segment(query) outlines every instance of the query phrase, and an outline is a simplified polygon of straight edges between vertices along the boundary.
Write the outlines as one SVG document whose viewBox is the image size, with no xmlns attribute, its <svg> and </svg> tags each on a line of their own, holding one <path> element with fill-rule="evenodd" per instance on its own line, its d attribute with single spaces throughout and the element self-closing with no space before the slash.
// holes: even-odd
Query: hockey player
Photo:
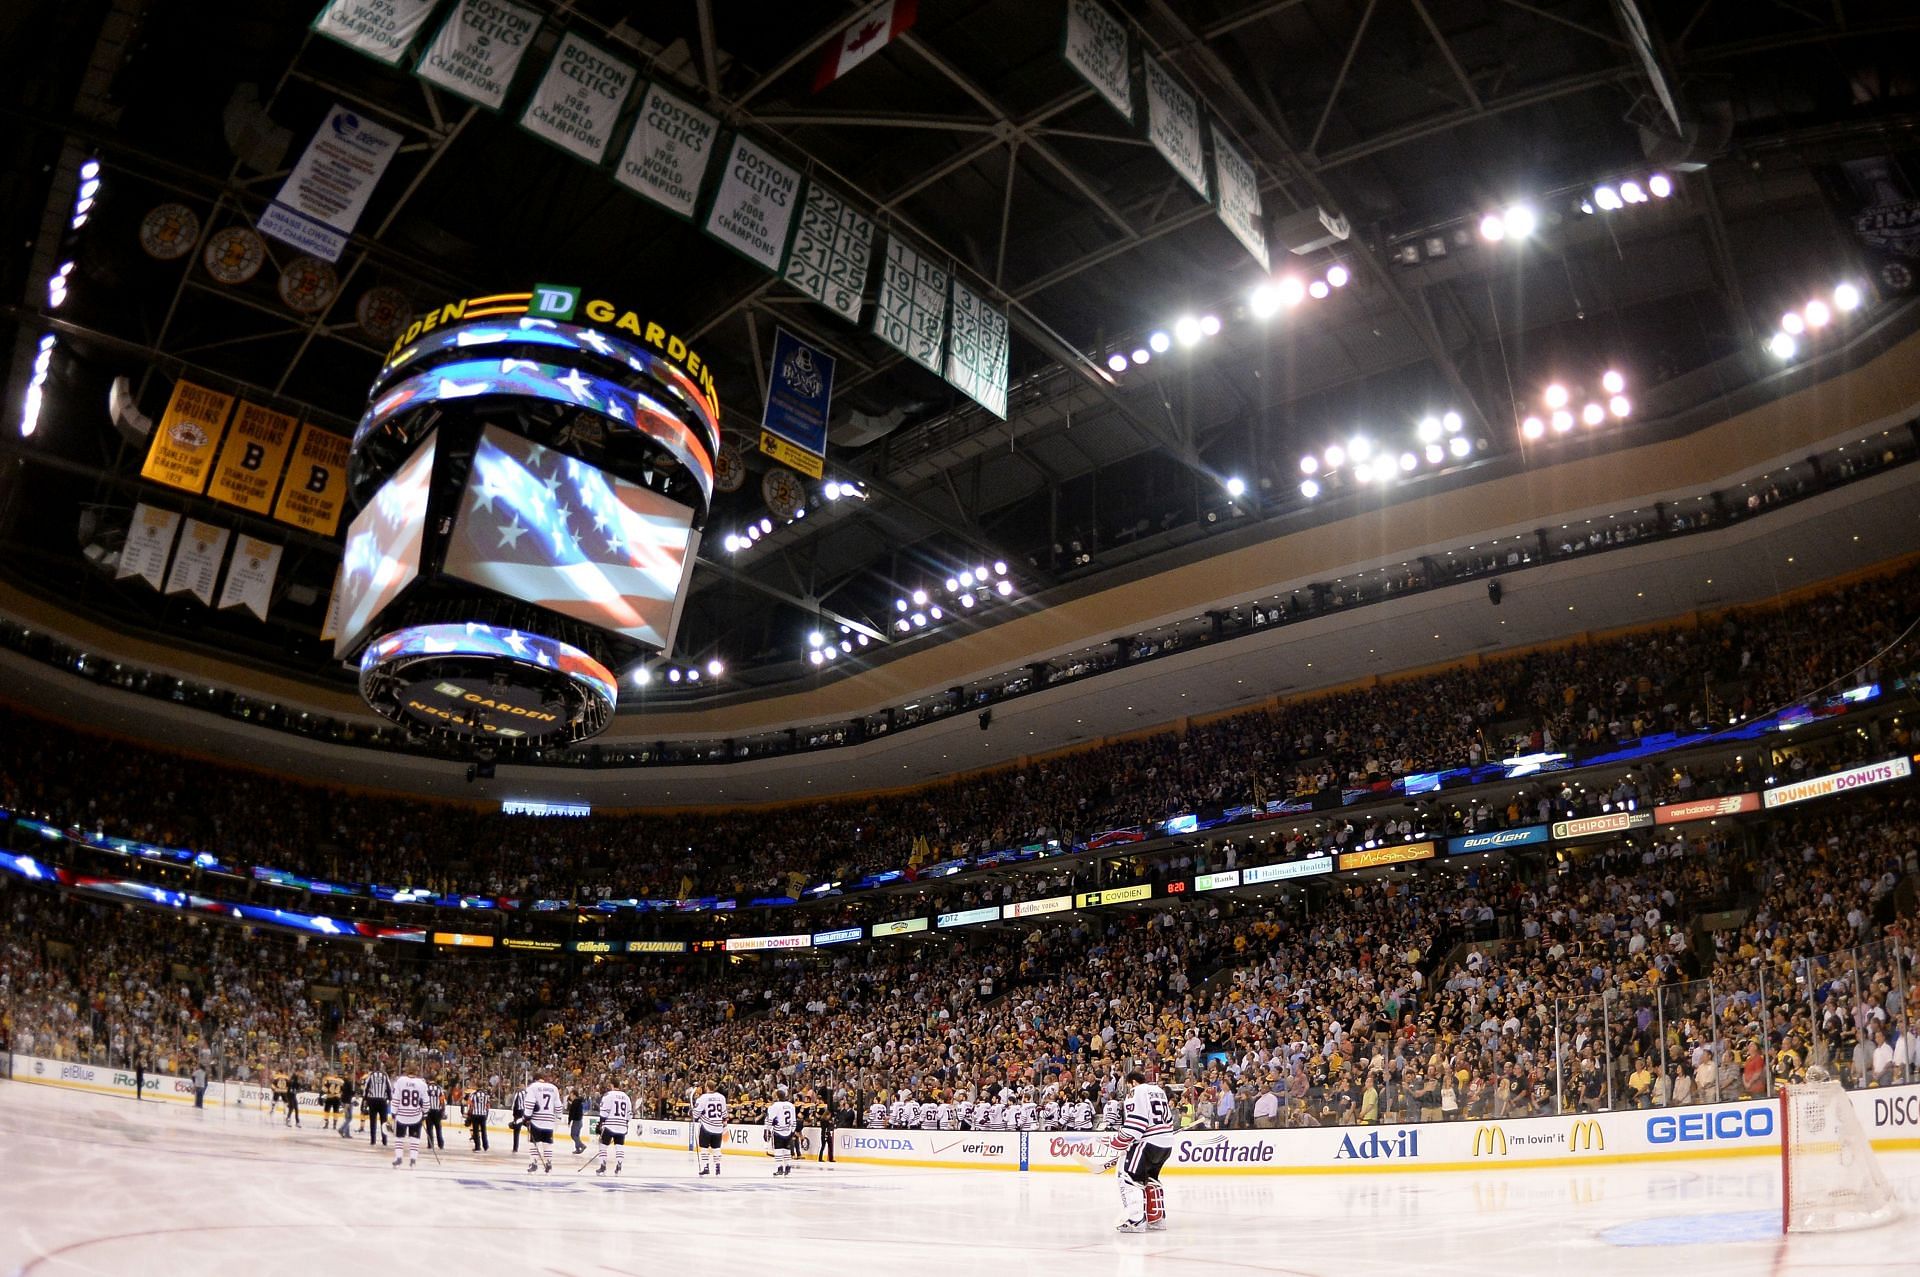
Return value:
<svg viewBox="0 0 1920 1277">
<path fill-rule="evenodd" d="M 520 1145 L 522 1129 L 526 1127 L 524 1119 L 524 1105 L 525 1091 L 524 1087 L 512 1093 L 511 1102 L 510 1130 L 513 1136 L 513 1144 L 512 1151 L 517 1154 Z"/>
<path fill-rule="evenodd" d="M 784 1085 L 777 1088 L 776 1099 L 767 1106 L 764 1122 L 776 1163 L 775 1177 L 784 1177 L 790 1174 L 798 1123 L 795 1107 L 788 1099 L 788 1089 Z"/>
<path fill-rule="evenodd" d="M 960 1124 L 956 1114 L 956 1105 L 952 1100 L 942 1099 L 936 1108 L 935 1129 L 943 1131 L 954 1131 L 959 1129 Z"/>
<path fill-rule="evenodd" d="M 983 1129 L 991 1131 L 1008 1131 L 1008 1104 L 1003 1096 L 997 1096 L 987 1107 L 987 1117 Z"/>
<path fill-rule="evenodd" d="M 553 1134 L 563 1112 L 561 1096 L 552 1080 L 553 1070 L 549 1065 L 536 1070 L 536 1080 L 527 1086 L 521 1094 L 523 1121 L 528 1133 L 530 1160 L 527 1172 L 532 1173 L 543 1166 L 546 1173 L 551 1174 Z"/>
<path fill-rule="evenodd" d="M 888 1112 L 886 1104 L 877 1097 L 867 1110 L 865 1125 L 867 1129 L 885 1129 L 888 1125 Z"/>
<path fill-rule="evenodd" d="M 1111 1141 L 1119 1162 L 1119 1185 L 1124 1214 L 1116 1229 L 1122 1232 L 1160 1231 L 1165 1229 L 1165 1204 L 1159 1174 L 1170 1153 L 1175 1126 L 1166 1093 L 1159 1085 L 1147 1082 L 1144 1073 L 1134 1069 L 1125 1076 L 1121 1127 Z"/>
<path fill-rule="evenodd" d="M 930 1131 L 941 1129 L 941 1111 L 947 1107 L 941 1099 L 940 1093 L 936 1090 L 927 1100 L 919 1105 L 919 1129 Z"/>
<path fill-rule="evenodd" d="M 1061 1106 L 1050 1091 L 1038 1109 L 1034 1129 L 1044 1131 L 1061 1129 Z"/>
<path fill-rule="evenodd" d="M 1008 1129 L 1020 1131 L 1032 1131 L 1035 1127 L 1037 1108 L 1032 1099 L 1030 1092 L 1023 1092 L 1021 1098 L 1009 1108 L 1009 1124 Z"/>
<path fill-rule="evenodd" d="M 697 1149 L 700 1166 L 699 1175 L 706 1176 L 710 1170 L 716 1177 L 721 1173 L 722 1147 L 728 1115 L 728 1105 L 726 1097 L 710 1086 L 695 1098 L 692 1105 L 692 1115 L 697 1127 Z"/>
<path fill-rule="evenodd" d="M 911 1129 L 918 1126 L 918 1107 L 914 1102 L 910 1091 L 903 1087 L 898 1093 L 889 1113 L 889 1124 L 893 1129 Z"/>
<path fill-rule="evenodd" d="M 370 1147 L 376 1137 L 383 1146 L 388 1142 L 386 1123 L 393 1084 L 389 1076 L 377 1062 L 363 1080 L 361 1087 L 363 1098 L 363 1113 L 366 1120 Z"/>
<path fill-rule="evenodd" d="M 490 1096 L 484 1088 L 478 1087 L 467 1091 L 464 1110 L 473 1150 L 484 1152 L 489 1150 L 488 1129 Z"/>
<path fill-rule="evenodd" d="M 321 1094 L 323 1121 L 322 1129 L 330 1129 L 338 1122 L 341 1105 L 341 1098 L 344 1079 L 337 1074 L 329 1073 L 323 1076 L 321 1086 Z"/>
<path fill-rule="evenodd" d="M 1120 1128 L 1122 1117 L 1122 1104 L 1118 1098 L 1110 1098 L 1103 1103 L 1098 1129 L 1112 1131 Z"/>
<path fill-rule="evenodd" d="M 618 1175 L 624 1166 L 624 1145 L 631 1119 L 632 1107 L 630 1096 L 615 1084 L 600 1095 L 598 1107 L 599 1123 L 599 1149 L 596 1157 L 599 1164 L 595 1174 L 606 1174 L 609 1148 L 613 1150 L 613 1173 Z"/>
<path fill-rule="evenodd" d="M 392 1080 L 391 1107 L 394 1124 L 394 1155 L 392 1164 L 396 1169 L 402 1165 L 403 1153 L 409 1169 L 416 1164 L 423 1124 L 429 1101 L 428 1087 L 423 1079 L 403 1073 Z"/>
<path fill-rule="evenodd" d="M 1062 1107 L 1063 1120 L 1067 1129 L 1075 1131 L 1091 1131 L 1093 1127 L 1094 1111 L 1092 1101 L 1084 1097 L 1076 1101 L 1071 1101 Z"/>
<path fill-rule="evenodd" d="M 287 1103 L 287 1095 L 289 1091 L 289 1072 L 285 1069 L 277 1069 L 272 1072 L 270 1079 L 270 1092 L 271 1096 L 268 1116 L 269 1120 L 281 1105 Z M 288 1103 L 283 1125 L 292 1125 L 291 1106 Z"/>
</svg>

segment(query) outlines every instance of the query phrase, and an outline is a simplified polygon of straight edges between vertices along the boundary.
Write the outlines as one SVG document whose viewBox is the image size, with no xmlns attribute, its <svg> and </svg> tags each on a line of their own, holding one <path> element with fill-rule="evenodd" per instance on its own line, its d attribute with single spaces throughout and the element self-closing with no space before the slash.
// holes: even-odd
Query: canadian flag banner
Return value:
<svg viewBox="0 0 1920 1277">
<path fill-rule="evenodd" d="M 875 54 L 911 27 L 917 15 L 917 0 L 886 0 L 847 27 L 836 42 L 826 49 L 814 80 L 813 91 L 818 92 Z"/>
</svg>

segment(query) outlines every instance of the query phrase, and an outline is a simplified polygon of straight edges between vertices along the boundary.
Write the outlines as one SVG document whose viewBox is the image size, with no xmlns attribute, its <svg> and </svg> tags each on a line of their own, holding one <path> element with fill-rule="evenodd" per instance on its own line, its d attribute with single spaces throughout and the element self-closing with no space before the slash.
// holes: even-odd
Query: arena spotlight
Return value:
<svg viewBox="0 0 1920 1277">
<path fill-rule="evenodd" d="M 1429 416 L 1421 420 L 1418 426 L 1418 437 L 1425 442 L 1433 442 L 1438 440 L 1442 433 L 1442 424 L 1438 418 Z"/>
<path fill-rule="evenodd" d="M 1441 464 L 1446 456 L 1445 450 L 1438 442 L 1427 444 L 1425 451 L 1426 460 L 1431 464 Z"/>
<path fill-rule="evenodd" d="M 1403 452 L 1399 459 L 1400 469 L 1404 472 L 1409 472 L 1415 469 L 1418 464 L 1418 459 L 1413 452 Z"/>
<path fill-rule="evenodd" d="M 1553 412 L 1550 420 L 1553 430 L 1558 433 L 1565 433 L 1573 428 L 1574 420 L 1572 413 L 1564 409 L 1560 409 Z"/>
<path fill-rule="evenodd" d="M 1353 472 L 1355 481 L 1361 484 L 1365 484 L 1372 481 L 1373 475 L 1373 468 L 1369 463 L 1361 462 L 1356 465 Z"/>
<path fill-rule="evenodd" d="M 974 577 L 976 581 L 983 583 L 988 579 L 988 573 L 985 565 L 976 565 L 973 569 Z"/>
<path fill-rule="evenodd" d="M 1315 279 L 1308 286 L 1307 292 L 1314 300 L 1323 300 L 1330 294 L 1330 286 L 1322 279 Z"/>
<path fill-rule="evenodd" d="M 761 529 L 757 523 L 748 527 L 747 537 L 749 542 L 756 543 L 762 535 Z"/>
<path fill-rule="evenodd" d="M 36 431 L 44 400 L 43 388 L 49 374 L 56 337 L 49 332 L 40 338 L 33 366 L 33 371 L 23 398 L 23 406 L 18 428 L 21 438 L 31 437 Z"/>
<path fill-rule="evenodd" d="M 1238 498 L 1245 494 L 1246 488 L 1245 480 L 1237 476 L 1229 478 L 1224 485 L 1227 493 L 1231 498 Z"/>
<path fill-rule="evenodd" d="M 1536 416 L 1529 416 L 1523 421 L 1521 429 L 1523 437 L 1529 440 L 1540 440 L 1544 435 L 1546 427 L 1542 419 Z"/>
<path fill-rule="evenodd" d="M 1627 204 L 1635 204 L 1647 202 L 1648 196 L 1639 183 L 1632 181 L 1622 182 L 1619 190 L 1622 201 Z"/>
<path fill-rule="evenodd" d="M 1610 398 L 1608 406 L 1610 412 L 1616 419 L 1624 419 L 1630 414 L 1631 408 L 1630 402 L 1624 395 L 1616 394 Z"/>
<path fill-rule="evenodd" d="M 1464 422 L 1461 414 L 1456 411 L 1448 411 L 1441 418 L 1443 429 L 1449 434 L 1457 434 L 1462 430 Z"/>
<path fill-rule="evenodd" d="M 911 596 L 913 603 L 919 607 L 923 607 L 927 605 L 929 596 L 925 590 L 915 590 Z"/>
<path fill-rule="evenodd" d="M 1269 283 L 1260 285 L 1252 290 L 1248 298 L 1248 308 L 1254 318 L 1262 320 L 1271 318 L 1282 307 L 1278 288 Z"/>
<path fill-rule="evenodd" d="M 1350 282 L 1351 276 L 1349 269 L 1342 264 L 1336 263 L 1329 267 L 1325 277 L 1327 283 L 1334 288 L 1342 288 Z"/>
<path fill-rule="evenodd" d="M 1603 423 L 1606 417 L 1606 409 L 1598 402 L 1589 402 L 1583 407 L 1581 415 L 1582 420 L 1588 427 L 1597 426 Z"/>
<path fill-rule="evenodd" d="M 1310 500 L 1315 499 L 1320 493 L 1320 486 L 1314 479 L 1307 479 L 1301 483 L 1300 490 L 1303 496 Z"/>
<path fill-rule="evenodd" d="M 1373 446 L 1370 440 L 1363 436 L 1356 436 L 1347 444 L 1347 455 L 1357 462 L 1364 462 L 1372 455 Z"/>
<path fill-rule="evenodd" d="M 896 610 L 901 613 L 905 613 L 908 609 L 908 604 L 906 598 L 897 598 L 895 604 Z"/>
<path fill-rule="evenodd" d="M 1656 173 L 1649 178 L 1647 185 L 1649 191 L 1655 198 L 1664 199 L 1670 196 L 1674 190 L 1672 180 L 1664 173 Z"/>
<path fill-rule="evenodd" d="M 650 683 L 652 677 L 651 672 L 646 666 L 640 666 L 632 672 L 632 681 L 637 686 L 645 686 Z"/>
<path fill-rule="evenodd" d="M 668 681 L 672 683 L 680 683 L 682 676 L 681 671 L 677 668 L 670 668 L 668 671 Z"/>
<path fill-rule="evenodd" d="M 706 667 L 706 671 L 710 676 L 717 677 L 721 675 L 724 671 L 724 665 L 722 661 L 716 658 L 709 661 Z"/>
<path fill-rule="evenodd" d="M 975 597 L 971 592 L 960 594 L 959 601 L 963 608 L 970 609 L 974 607 L 976 601 Z"/>
<path fill-rule="evenodd" d="M 1154 354 L 1164 354 L 1171 346 L 1171 338 L 1164 330 L 1156 330 L 1148 336 L 1147 345 Z"/>
<path fill-rule="evenodd" d="M 1543 394 L 1543 402 L 1547 408 L 1557 410 L 1565 407 L 1570 399 L 1570 393 L 1564 385 L 1558 383 L 1554 383 L 1547 386 Z"/>
<path fill-rule="evenodd" d="M 1604 185 L 1595 189 L 1593 196 L 1593 203 L 1600 209 L 1604 211 L 1615 211 L 1623 208 L 1623 202 L 1619 194 L 1613 187 Z"/>
<path fill-rule="evenodd" d="M 1299 278 L 1292 276 L 1287 276 L 1278 281 L 1277 287 L 1280 303 L 1289 308 L 1297 306 L 1304 300 L 1306 293 L 1305 286 Z"/>
<path fill-rule="evenodd" d="M 1006 562 L 997 560 L 993 565 L 994 575 L 1004 577 L 1008 570 Z"/>
<path fill-rule="evenodd" d="M 1864 300 L 1860 289 L 1852 283 L 1842 283 L 1835 288 L 1833 295 L 1834 308 L 1844 313 L 1851 312 L 1859 308 Z"/>
<path fill-rule="evenodd" d="M 930 608 L 928 614 L 931 620 L 936 621 L 943 619 L 944 613 L 942 609 L 937 605 Z"/>
<path fill-rule="evenodd" d="M 813 665 L 817 667 L 823 664 L 825 658 L 822 651 L 817 649 L 809 652 L 808 658 Z"/>
<path fill-rule="evenodd" d="M 1209 337 L 1217 335 L 1221 330 L 1222 324 L 1218 316 L 1210 313 L 1200 317 L 1199 324 L 1202 335 Z"/>
<path fill-rule="evenodd" d="M 1506 238 L 1518 240 L 1530 237 L 1538 227 L 1538 216 L 1533 208 L 1526 204 L 1514 204 L 1505 209 L 1501 216 L 1501 220 Z"/>
<path fill-rule="evenodd" d="M 1182 347 L 1190 347 L 1195 345 L 1203 338 L 1199 319 L 1191 315 L 1183 315 L 1176 320 L 1173 329 L 1173 337 Z"/>
<path fill-rule="evenodd" d="M 1817 329 L 1825 327 L 1830 321 L 1832 317 L 1831 311 L 1826 303 L 1818 300 L 1808 302 L 1803 311 L 1803 315 L 1808 329 Z"/>
<path fill-rule="evenodd" d="M 1131 360 L 1134 365 L 1138 366 L 1146 364 L 1150 360 L 1151 355 L 1145 347 L 1139 347 L 1134 350 L 1131 355 Z"/>
<path fill-rule="evenodd" d="M 1011 581 L 1003 579 L 995 583 L 995 590 L 997 594 L 1003 598 L 1010 597 L 1013 592 L 1013 585 Z"/>
<path fill-rule="evenodd" d="M 841 495 L 839 481 L 830 479 L 825 482 L 823 489 L 823 495 L 827 501 L 836 501 Z"/>
<path fill-rule="evenodd" d="M 1471 442 L 1464 436 L 1455 436 L 1449 440 L 1448 450 L 1455 459 L 1465 459 L 1469 454 L 1472 447 Z"/>
<path fill-rule="evenodd" d="M 956 577 L 948 577 L 945 584 L 946 590 L 950 593 L 956 592 L 960 588 L 961 582 Z"/>
<path fill-rule="evenodd" d="M 701 671 L 696 667 L 692 667 L 686 670 L 686 677 L 689 682 L 698 682 L 701 677 Z"/>
<path fill-rule="evenodd" d="M 838 650 L 845 654 L 851 654 L 853 647 L 851 640 L 845 639 L 841 639 Z"/>
<path fill-rule="evenodd" d="M 1784 361 L 1791 359 L 1798 351 L 1798 344 L 1794 337 L 1786 331 L 1775 333 L 1766 344 L 1766 349 L 1777 359 Z"/>
<path fill-rule="evenodd" d="M 1310 476 L 1316 473 L 1320 467 L 1320 462 L 1318 458 L 1309 454 L 1303 456 L 1300 461 L 1300 469 L 1302 473 Z"/>
<path fill-rule="evenodd" d="M 1123 353 L 1116 351 L 1109 355 L 1106 361 L 1107 366 L 1113 373 L 1123 373 L 1129 366 L 1127 356 Z"/>
<path fill-rule="evenodd" d="M 1489 242 L 1499 242 L 1505 238 L 1507 232 L 1504 220 L 1498 213 L 1489 213 L 1482 218 L 1479 224 L 1479 232 L 1482 238 Z"/>
<path fill-rule="evenodd" d="M 909 620 L 903 618 L 897 621 L 895 627 L 897 631 L 903 634 L 909 632 L 910 628 Z"/>
<path fill-rule="evenodd" d="M 816 630 L 810 632 L 807 637 L 807 641 L 810 648 L 818 648 L 822 646 L 825 641 L 823 634 L 820 631 Z"/>
<path fill-rule="evenodd" d="M 819 654 L 827 661 L 832 661 L 837 659 L 840 653 L 839 649 L 832 646 L 827 646 L 821 650 Z"/>
<path fill-rule="evenodd" d="M 773 525 L 770 519 L 763 517 L 759 522 L 759 530 L 764 534 L 770 534 L 773 530 Z"/>
<path fill-rule="evenodd" d="M 1622 374 L 1615 370 L 1609 370 L 1602 374 L 1601 382 L 1603 389 L 1610 395 L 1619 395 L 1625 390 L 1625 380 Z"/>
<path fill-rule="evenodd" d="M 1793 336 L 1799 336 L 1805 331 L 1806 325 L 1801 315 L 1797 312 L 1788 312 L 1781 317 L 1780 328 L 1786 333 Z"/>
<path fill-rule="evenodd" d="M 914 627 L 919 628 L 924 628 L 927 623 L 927 617 L 925 613 L 915 612 L 910 619 Z"/>
<path fill-rule="evenodd" d="M 1326 448 L 1323 454 L 1324 463 L 1328 469 L 1335 469 L 1341 466 L 1346 460 L 1346 452 L 1340 445 L 1334 444 Z"/>
<path fill-rule="evenodd" d="M 868 634 L 862 633 L 856 636 L 859 647 L 866 647 L 870 645 L 871 640 Z"/>
</svg>

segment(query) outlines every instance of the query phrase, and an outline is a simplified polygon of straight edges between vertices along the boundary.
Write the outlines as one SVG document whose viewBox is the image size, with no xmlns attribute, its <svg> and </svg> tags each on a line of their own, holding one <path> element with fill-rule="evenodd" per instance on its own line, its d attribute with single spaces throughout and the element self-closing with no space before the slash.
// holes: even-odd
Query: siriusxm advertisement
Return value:
<svg viewBox="0 0 1920 1277">
<path fill-rule="evenodd" d="M 446 574 L 664 650 L 671 647 L 693 547 L 690 510 L 644 488 L 493 426 L 481 434 L 444 563 Z"/>
<path fill-rule="evenodd" d="M 437 443 L 436 435 L 430 436 L 357 515 L 350 526 L 343 553 L 337 608 L 336 655 L 345 655 L 359 642 L 376 616 L 416 578 L 420 569 L 429 489 Z"/>
</svg>

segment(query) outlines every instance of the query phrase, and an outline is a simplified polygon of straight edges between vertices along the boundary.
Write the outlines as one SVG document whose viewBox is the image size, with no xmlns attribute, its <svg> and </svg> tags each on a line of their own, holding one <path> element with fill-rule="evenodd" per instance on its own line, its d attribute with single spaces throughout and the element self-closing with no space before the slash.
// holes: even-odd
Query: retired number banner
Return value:
<svg viewBox="0 0 1920 1277">
<path fill-rule="evenodd" d="M 349 439 L 309 424 L 302 427 L 289 469 L 273 512 L 274 519 L 326 537 L 336 533 L 345 498 Z"/>
<path fill-rule="evenodd" d="M 298 423 L 293 416 L 242 401 L 220 452 L 207 492 L 214 498 L 263 515 L 269 513 L 276 487 Z"/>
<path fill-rule="evenodd" d="M 397 65 L 439 0 L 331 0 L 314 20 L 313 30 L 390 65 Z"/>
<path fill-rule="evenodd" d="M 141 477 L 193 493 L 204 492 L 214 460 L 215 449 L 235 398 L 183 381 L 177 383 L 161 420 L 153 433 L 150 448 L 141 470 Z"/>
<path fill-rule="evenodd" d="M 884 259 L 873 324 L 875 335 L 935 374 L 941 373 L 950 272 L 890 234 Z"/>
<path fill-rule="evenodd" d="M 538 10 L 507 0 L 460 0 L 423 52 L 414 70 L 418 77 L 488 109 L 497 110 L 502 106 L 512 81 L 542 22 Z"/>
<path fill-rule="evenodd" d="M 221 609 L 244 606 L 260 620 L 266 620 L 272 589 L 283 550 L 282 546 L 241 533 L 235 538 L 218 604 Z"/>
<path fill-rule="evenodd" d="M 1068 0 L 1064 48 L 1065 60 L 1079 72 L 1104 100 L 1130 122 L 1134 120 L 1130 66 L 1130 47 L 1127 27 L 1095 0 Z"/>
<path fill-rule="evenodd" d="M 160 589 L 180 517 L 177 512 L 140 503 L 135 506 L 116 572 L 116 578 L 140 577 L 156 590 Z"/>
<path fill-rule="evenodd" d="M 1264 227 L 1257 176 L 1251 162 L 1232 140 L 1216 126 L 1213 130 L 1217 192 L 1217 212 L 1220 219 L 1263 268 L 1270 268 L 1269 253 Z"/>
<path fill-rule="evenodd" d="M 633 66 L 606 53 L 570 31 L 564 35 L 519 122 L 528 131 L 596 165 L 609 150 L 611 131 L 638 77 Z"/>
<path fill-rule="evenodd" d="M 221 562 L 230 534 L 230 529 L 187 518 L 183 524 L 171 569 L 167 575 L 164 594 L 191 593 L 204 604 L 210 605 Z"/>
<path fill-rule="evenodd" d="M 780 269 L 801 186 L 799 172 L 778 160 L 742 135 L 735 137 L 731 153 L 717 183 L 705 225 L 706 232 L 776 274 Z"/>
<path fill-rule="evenodd" d="M 956 277 L 953 282 L 945 379 L 1000 419 L 1007 418 L 1008 322 L 1005 313 L 988 304 Z"/>
<path fill-rule="evenodd" d="M 614 172 L 617 180 L 637 193 L 686 219 L 693 217 L 719 129 L 718 119 L 686 102 L 654 83 L 647 88 L 627 144 Z"/>
<path fill-rule="evenodd" d="M 783 277 L 797 289 L 857 325 L 863 306 L 862 294 L 871 261 L 874 222 L 846 200 L 820 184 L 809 179 Z"/>
<path fill-rule="evenodd" d="M 1146 56 L 1142 62 L 1147 112 L 1147 132 L 1149 140 L 1174 169 L 1204 199 L 1210 199 L 1205 163 L 1199 107 L 1196 98 L 1155 59 Z"/>
</svg>

